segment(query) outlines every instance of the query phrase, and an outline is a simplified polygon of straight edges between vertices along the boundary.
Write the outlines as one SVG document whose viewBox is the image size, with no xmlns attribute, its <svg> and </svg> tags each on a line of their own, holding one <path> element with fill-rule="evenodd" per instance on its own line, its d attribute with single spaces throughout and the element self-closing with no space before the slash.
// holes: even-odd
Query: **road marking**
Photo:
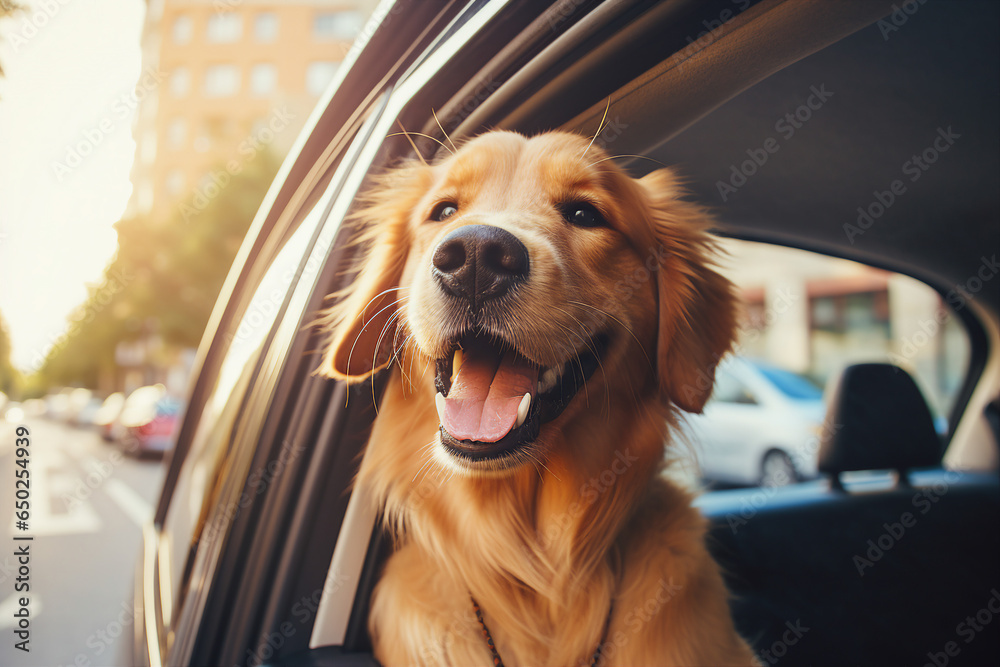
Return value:
<svg viewBox="0 0 1000 667">
<path fill-rule="evenodd" d="M 0 603 L 0 630 L 4 630 L 15 627 L 17 620 L 14 616 L 15 612 L 20 608 L 18 598 L 24 596 L 29 597 L 30 601 L 28 606 L 32 621 L 40 615 L 42 608 L 40 599 L 37 594 L 32 595 L 15 593 Z"/>
<path fill-rule="evenodd" d="M 63 452 L 45 447 L 38 447 L 33 449 L 31 464 L 31 490 L 32 510 L 29 525 L 30 534 L 35 536 L 72 534 L 97 532 L 102 524 L 98 515 L 87 500 L 77 497 L 74 476 L 65 469 L 70 466 L 70 460 Z M 53 507 L 53 493 L 67 500 L 68 512 L 56 512 Z M 15 534 L 15 517 L 11 516 L 10 533 Z"/>
<path fill-rule="evenodd" d="M 104 490 L 129 518 L 141 527 L 153 516 L 153 507 L 127 484 L 117 479 L 108 479 L 104 486 Z"/>
</svg>

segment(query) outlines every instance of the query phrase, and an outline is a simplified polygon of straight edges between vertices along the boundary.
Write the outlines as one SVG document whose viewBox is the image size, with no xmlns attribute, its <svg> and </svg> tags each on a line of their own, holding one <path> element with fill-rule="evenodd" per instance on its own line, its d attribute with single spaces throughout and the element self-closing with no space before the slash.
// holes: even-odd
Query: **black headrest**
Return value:
<svg viewBox="0 0 1000 667">
<path fill-rule="evenodd" d="M 894 469 L 899 470 L 938 465 L 942 456 L 942 443 L 935 429 L 932 415 L 917 385 L 907 372 L 891 364 L 867 363 L 847 367 L 832 391 L 827 411 L 827 426 L 819 449 L 818 466 L 821 472 L 835 474 L 846 471 Z"/>
</svg>

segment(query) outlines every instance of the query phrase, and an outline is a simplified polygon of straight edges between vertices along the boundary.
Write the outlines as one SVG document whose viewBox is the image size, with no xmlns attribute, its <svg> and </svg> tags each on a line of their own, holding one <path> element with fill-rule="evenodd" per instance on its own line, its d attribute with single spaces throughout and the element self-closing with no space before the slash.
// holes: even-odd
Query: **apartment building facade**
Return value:
<svg viewBox="0 0 1000 667">
<path fill-rule="evenodd" d="M 342 62 L 375 3 L 367 0 L 149 0 L 143 38 L 143 69 L 155 71 L 163 83 L 146 93 L 135 120 L 136 157 L 132 172 L 133 192 L 126 215 L 159 221 L 179 212 L 188 216 L 199 209 L 221 183 L 249 166 L 264 150 L 283 157 Z"/>
</svg>

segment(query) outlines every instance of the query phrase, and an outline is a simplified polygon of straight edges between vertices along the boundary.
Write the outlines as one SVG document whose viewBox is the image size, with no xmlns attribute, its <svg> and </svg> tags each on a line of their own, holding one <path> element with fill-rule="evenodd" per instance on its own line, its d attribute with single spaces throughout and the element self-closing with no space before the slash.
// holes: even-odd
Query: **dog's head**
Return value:
<svg viewBox="0 0 1000 667">
<path fill-rule="evenodd" d="M 557 131 L 529 138 L 509 132 L 491 132 L 476 138 L 436 165 L 412 164 L 390 171 L 374 190 L 360 215 L 372 245 L 356 279 L 326 320 L 332 334 L 322 370 L 330 376 L 352 382 L 364 380 L 396 359 L 418 385 L 412 365 L 433 369 L 433 390 L 440 421 L 440 451 L 457 469 L 503 471 L 544 454 L 553 430 L 575 423 L 588 411 L 597 414 L 616 404 L 654 400 L 689 411 L 700 412 L 711 391 L 715 365 L 733 342 L 735 319 L 731 284 L 708 266 L 713 247 L 704 210 L 683 199 L 675 176 L 666 168 L 637 180 L 629 177 L 583 137 Z"/>
</svg>

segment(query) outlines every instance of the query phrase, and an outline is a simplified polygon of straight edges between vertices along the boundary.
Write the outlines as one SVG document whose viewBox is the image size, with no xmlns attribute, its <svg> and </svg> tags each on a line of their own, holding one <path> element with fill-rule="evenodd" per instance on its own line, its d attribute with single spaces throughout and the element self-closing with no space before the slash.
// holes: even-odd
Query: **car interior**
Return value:
<svg viewBox="0 0 1000 667">
<path fill-rule="evenodd" d="M 224 290 L 198 361 L 200 371 L 157 513 L 157 525 L 173 526 L 170 566 L 160 562 L 159 612 L 146 622 L 169 628 L 165 653 L 213 662 L 295 665 L 374 664 L 366 627 L 368 600 L 393 543 L 359 489 L 351 487 L 385 377 L 352 389 L 314 375 L 324 337 L 310 325 L 332 294 L 349 282 L 352 230 L 339 224 L 368 175 L 418 150 L 429 160 L 446 132 L 456 142 L 490 126 L 532 133 L 557 127 L 593 135 L 636 177 L 667 164 L 679 167 L 696 199 L 712 206 L 722 236 L 806 249 L 910 275 L 945 296 L 964 285 L 951 311 L 968 332 L 970 357 L 943 442 L 920 391 L 905 370 L 889 364 L 863 364 L 847 368 L 828 397 L 828 420 L 840 425 L 819 446 L 820 483 L 768 490 L 764 502 L 748 506 L 745 488 L 712 492 L 698 502 L 711 523 L 710 548 L 725 570 L 737 626 L 764 664 L 991 664 L 1000 653 L 1000 620 L 966 627 L 1000 586 L 1000 504 L 998 396 L 1000 392 L 1000 279 L 981 271 L 997 249 L 1000 88 L 995 60 L 1000 7 L 991 2 L 907 4 L 910 14 L 889 2 L 728 1 L 639 3 L 563 2 L 542 11 L 528 3 L 414 3 L 402 21 L 390 12 L 319 109 L 269 194 Z M 234 331 L 264 290 L 261 286 L 290 242 L 304 249 L 288 297 L 226 376 L 226 358 L 238 342 L 210 332 Z M 945 135 L 951 143 L 874 221 L 857 230 L 859 211 L 891 187 L 905 162 Z M 172 503 L 209 488 L 195 526 L 172 524 Z M 777 147 L 741 184 L 732 171 L 772 137 Z M 811 118 L 777 131 L 776 122 L 812 97 Z M 280 459 L 285 466 L 251 493 L 247 477 Z M 214 512 L 250 492 L 250 500 L 218 524 Z M 434 139 L 386 137 L 401 126 Z"/>
</svg>

